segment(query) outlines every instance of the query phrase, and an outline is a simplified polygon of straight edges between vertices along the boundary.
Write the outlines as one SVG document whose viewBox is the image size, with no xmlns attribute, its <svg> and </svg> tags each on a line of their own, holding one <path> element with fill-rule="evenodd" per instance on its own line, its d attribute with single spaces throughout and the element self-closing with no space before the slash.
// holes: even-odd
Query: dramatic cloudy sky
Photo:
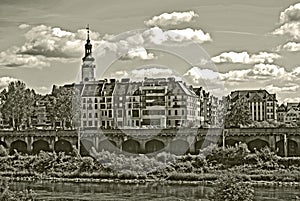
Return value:
<svg viewBox="0 0 300 201">
<path fill-rule="evenodd" d="M 85 25 L 90 24 L 92 42 L 95 47 L 94 54 L 97 60 L 97 78 L 110 77 L 165 77 L 172 75 L 186 80 L 195 85 L 202 85 L 217 94 L 228 94 L 231 90 L 246 89 L 266 89 L 272 93 L 277 93 L 278 101 L 300 101 L 300 4 L 293 0 L 255 0 L 251 1 L 229 0 L 215 0 L 207 1 L 191 0 L 187 1 L 169 0 L 130 0 L 126 1 L 120 0 L 115 1 L 101 0 L 53 0 L 49 1 L 31 0 L 0 0 L 0 89 L 4 88 L 11 81 L 18 79 L 22 80 L 30 87 L 41 93 L 49 93 L 53 84 L 60 85 L 79 81 L 81 60 L 83 53 L 83 47 L 86 37 Z"/>
</svg>

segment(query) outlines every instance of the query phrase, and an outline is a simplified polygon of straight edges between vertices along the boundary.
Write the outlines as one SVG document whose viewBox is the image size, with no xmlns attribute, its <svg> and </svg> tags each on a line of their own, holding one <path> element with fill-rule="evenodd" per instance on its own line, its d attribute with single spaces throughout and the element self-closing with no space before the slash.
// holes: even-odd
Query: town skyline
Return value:
<svg viewBox="0 0 300 201">
<path fill-rule="evenodd" d="M 126 55 L 107 70 L 105 76 L 101 76 L 97 73 L 97 79 L 113 77 L 118 78 L 135 73 L 145 75 L 148 71 L 138 69 L 137 67 L 161 66 L 156 74 L 163 73 L 164 78 L 170 74 L 170 69 L 181 76 L 185 75 L 191 77 L 193 86 L 200 85 L 198 80 L 203 80 L 212 86 L 212 91 L 218 91 L 217 87 L 213 86 L 216 76 L 222 83 L 224 95 L 234 90 L 253 89 L 265 89 L 271 93 L 276 93 L 279 102 L 299 102 L 299 64 L 297 59 L 300 50 L 298 40 L 299 22 L 297 18 L 299 12 L 299 5 L 294 1 L 277 2 L 273 1 L 251 3 L 247 2 L 238 2 L 232 0 L 225 4 L 219 1 L 214 1 L 210 3 L 200 3 L 192 1 L 183 5 L 181 1 L 174 5 L 153 10 L 151 8 L 140 9 L 144 5 L 136 2 L 128 2 L 133 7 L 133 12 L 107 2 L 98 3 L 93 1 L 84 3 L 88 11 L 80 9 L 83 5 L 79 2 L 74 3 L 74 11 L 63 12 L 70 2 L 64 0 L 59 9 L 54 3 L 41 3 L 33 1 L 25 1 L 29 4 L 17 2 L 3 2 L 2 20 L 1 24 L 6 28 L 1 33 L 0 65 L 1 69 L 0 78 L 0 88 L 6 87 L 9 82 L 15 80 L 22 80 L 31 88 L 42 94 L 50 93 L 53 85 L 61 85 L 77 82 L 80 76 L 81 60 L 83 53 L 86 36 L 85 26 L 90 23 L 91 31 L 91 40 L 94 47 L 101 46 L 112 49 L 112 44 L 118 47 L 117 42 L 112 39 L 125 32 L 142 28 L 144 33 L 157 34 L 160 36 L 169 36 L 180 31 L 181 41 L 191 39 L 202 47 L 212 60 L 216 69 L 193 67 L 163 52 L 148 50 L 141 45 L 138 50 Z M 104 11 L 105 6 L 115 11 L 110 13 Z M 15 11 L 23 11 L 22 20 L 20 14 Z M 95 51 L 97 61 L 99 48 Z M 208 78 L 200 77 L 204 73 Z M 101 66 L 101 59 L 96 64 Z M 78 17 L 84 13 L 83 19 Z M 33 16 L 39 12 L 39 17 Z M 71 23 L 69 19 L 76 19 Z M 98 12 L 89 12 L 98 9 Z M 143 40 L 147 39 L 143 34 Z M 119 53 L 117 48 L 114 52 Z M 129 45 L 130 40 L 126 40 Z"/>
</svg>

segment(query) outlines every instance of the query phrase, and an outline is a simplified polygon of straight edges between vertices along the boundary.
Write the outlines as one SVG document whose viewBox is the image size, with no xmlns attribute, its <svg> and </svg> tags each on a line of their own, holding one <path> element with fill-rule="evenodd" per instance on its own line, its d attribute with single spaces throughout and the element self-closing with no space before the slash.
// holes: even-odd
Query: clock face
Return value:
<svg viewBox="0 0 300 201">
<path fill-rule="evenodd" d="M 85 81 L 89 81 L 89 78 L 86 77 L 84 80 Z"/>
</svg>

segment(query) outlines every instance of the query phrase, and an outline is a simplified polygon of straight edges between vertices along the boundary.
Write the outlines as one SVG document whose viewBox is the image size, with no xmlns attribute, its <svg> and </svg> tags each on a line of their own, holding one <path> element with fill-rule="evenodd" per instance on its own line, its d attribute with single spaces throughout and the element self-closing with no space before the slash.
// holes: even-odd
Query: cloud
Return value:
<svg viewBox="0 0 300 201">
<path fill-rule="evenodd" d="M 198 67 L 193 67 L 189 69 L 184 75 L 185 76 L 190 76 L 194 78 L 194 80 L 204 79 L 205 80 L 211 79 L 211 80 L 220 78 L 219 77 L 219 73 L 209 69 L 202 69 Z"/>
<path fill-rule="evenodd" d="M 252 54 L 252 55 L 247 52 L 236 52 L 230 51 L 232 52 L 224 52 L 219 55 L 212 58 L 211 60 L 216 63 L 241 63 L 246 64 L 265 63 L 272 63 L 277 59 L 281 57 L 281 56 L 275 53 L 264 52 L 260 52 L 257 54 Z"/>
<path fill-rule="evenodd" d="M 291 36 L 293 40 L 299 40 L 300 38 L 300 3 L 296 3 L 298 4 L 293 5 L 281 12 L 280 17 L 280 27 L 276 29 L 272 32 L 272 34 L 277 35 L 286 35 Z"/>
<path fill-rule="evenodd" d="M 19 28 L 22 29 L 26 29 L 30 27 L 30 25 L 26 24 L 23 24 L 19 25 Z"/>
<path fill-rule="evenodd" d="M 258 80 L 256 79 L 262 80 L 266 80 L 272 78 L 278 78 L 283 76 L 287 73 L 286 72 L 284 68 L 273 64 L 265 64 L 259 63 L 261 64 L 255 64 L 253 68 L 251 69 L 238 70 L 228 71 L 230 72 L 220 74 L 220 77 L 222 80 L 243 82 L 247 82 L 250 80 Z"/>
<path fill-rule="evenodd" d="M 35 56 L 23 54 L 19 54 L 14 50 L 16 49 L 11 49 L 6 51 L 0 52 L 0 65 L 7 67 L 5 68 L 24 67 L 33 67 L 38 68 L 47 67 L 50 65 L 49 62 L 46 61 L 44 56 Z"/>
<path fill-rule="evenodd" d="M 281 24 L 291 22 L 295 22 L 300 21 L 300 3 L 296 3 L 298 4 L 292 5 L 290 7 L 286 9 L 282 12 L 281 11 L 280 18 L 280 22 Z"/>
<path fill-rule="evenodd" d="M 276 48 L 277 50 L 278 51 L 283 50 L 291 52 L 295 52 L 300 51 L 300 43 L 294 42 L 288 42 L 283 45 L 281 45 Z"/>
<path fill-rule="evenodd" d="M 204 33 L 201 29 L 197 30 L 194 30 L 190 28 L 182 29 L 167 30 L 165 31 L 157 27 L 153 27 L 143 33 L 143 37 L 145 38 L 145 41 L 150 42 L 154 44 L 162 44 L 168 42 L 174 42 L 178 43 L 183 42 L 190 42 L 192 41 L 198 43 L 202 43 L 212 41 L 212 38 L 211 38 L 209 33 Z"/>
<path fill-rule="evenodd" d="M 10 82 L 19 81 L 17 79 L 10 77 L 6 76 L 4 77 L 0 77 L 0 91 L 1 91 L 5 88 L 7 88 Z"/>
<path fill-rule="evenodd" d="M 178 24 L 191 22 L 194 18 L 198 17 L 200 16 L 193 11 L 189 11 L 187 12 L 178 12 L 168 13 L 164 13 L 158 16 L 154 16 L 152 19 L 145 21 L 144 20 L 145 25 L 151 27 L 155 26 L 164 27 L 170 25 L 178 25 Z"/>
<path fill-rule="evenodd" d="M 83 49 L 84 41 L 86 37 L 86 30 L 80 29 L 75 33 L 64 30 L 58 27 L 53 27 L 42 25 L 38 25 L 40 26 L 32 27 L 25 35 L 26 43 L 19 48 L 18 53 L 22 54 L 33 55 L 41 55 L 47 57 L 70 58 L 77 58 L 81 56 Z M 95 40 L 99 39 L 99 34 L 91 31 L 91 39 Z"/>
<path fill-rule="evenodd" d="M 26 29 L 30 28 L 25 34 L 25 41 L 23 45 L 19 46 L 14 46 L 4 51 L 0 52 L 0 65 L 6 67 L 12 68 L 13 67 L 29 67 L 40 68 L 50 66 L 50 62 L 54 60 L 62 62 L 71 62 L 79 58 L 83 53 L 83 49 L 86 38 L 86 29 L 80 29 L 73 33 L 74 32 L 67 31 L 57 27 L 52 27 L 44 25 L 40 25 L 33 27 L 26 24 L 22 24 L 18 26 L 21 29 Z M 97 41 L 93 41 L 93 43 L 96 44 L 100 38 L 98 33 L 94 32 L 90 32 L 90 38 Z"/>
<path fill-rule="evenodd" d="M 145 67 L 128 71 L 117 71 L 110 75 L 112 77 L 120 79 L 123 78 L 129 78 L 133 81 L 140 81 L 144 80 L 145 77 L 154 78 L 161 78 L 174 77 L 178 80 L 182 80 L 182 79 L 179 74 L 172 69 L 167 68 L 158 66 L 145 66 Z"/>
<path fill-rule="evenodd" d="M 154 54 L 152 53 L 147 52 L 147 50 L 145 48 L 141 47 L 137 48 L 135 48 L 129 49 L 128 53 L 124 56 L 121 59 L 125 60 L 130 59 L 130 60 L 135 59 L 147 60 L 151 60 L 155 58 Z"/>
<path fill-rule="evenodd" d="M 272 84 L 265 87 L 265 89 L 271 93 L 287 92 L 296 92 L 300 87 L 299 85 L 295 84 L 293 84 L 289 86 L 275 86 Z"/>
</svg>

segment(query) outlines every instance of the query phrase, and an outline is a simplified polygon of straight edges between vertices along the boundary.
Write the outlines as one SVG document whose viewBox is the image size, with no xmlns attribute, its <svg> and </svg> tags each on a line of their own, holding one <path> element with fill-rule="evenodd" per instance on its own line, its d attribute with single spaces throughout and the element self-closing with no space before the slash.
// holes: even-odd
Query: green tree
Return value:
<svg viewBox="0 0 300 201">
<path fill-rule="evenodd" d="M 225 119 L 225 126 L 228 127 L 234 127 L 247 126 L 254 122 L 252 120 L 251 118 L 250 109 L 247 101 L 245 100 L 238 100 L 232 104 L 230 110 L 228 110 Z"/>
<path fill-rule="evenodd" d="M 34 90 L 26 89 L 26 86 L 24 82 L 19 81 L 15 81 L 10 83 L 7 90 L 5 88 L 0 94 L 0 111 L 2 114 L 4 118 L 10 125 L 14 130 L 19 130 L 22 123 L 26 124 L 24 125 L 29 125 L 30 123 L 31 116 L 33 112 L 34 108 L 35 93 Z"/>
</svg>

